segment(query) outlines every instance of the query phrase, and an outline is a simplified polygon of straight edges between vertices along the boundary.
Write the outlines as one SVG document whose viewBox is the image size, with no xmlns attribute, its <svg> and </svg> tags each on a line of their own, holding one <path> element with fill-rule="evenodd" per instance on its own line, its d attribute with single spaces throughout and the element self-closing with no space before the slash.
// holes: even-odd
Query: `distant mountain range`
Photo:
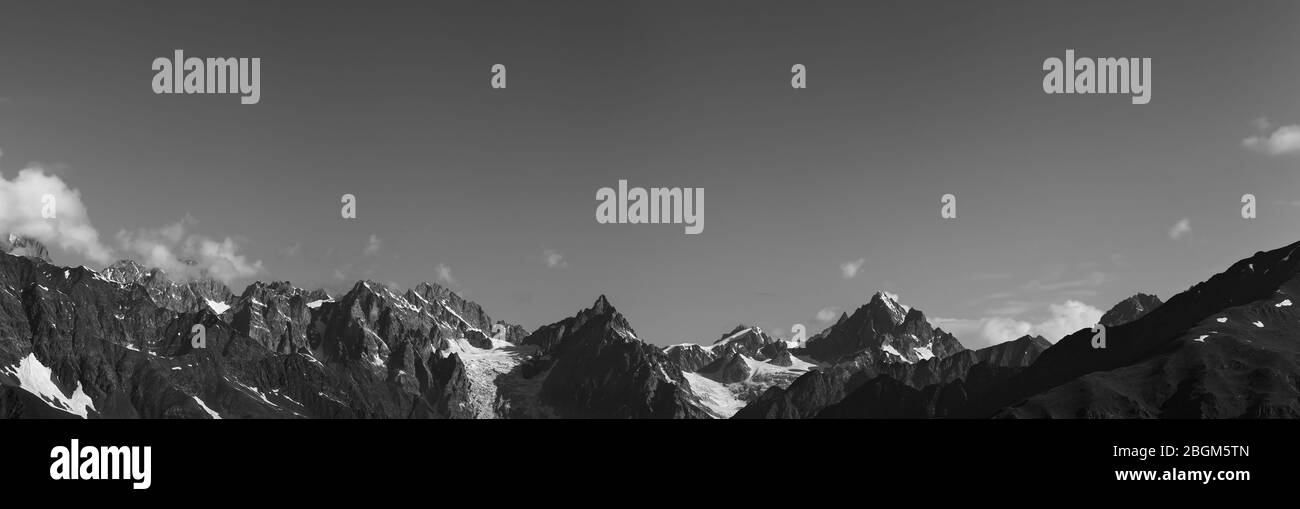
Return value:
<svg viewBox="0 0 1300 509">
<path fill-rule="evenodd" d="M 533 331 L 491 318 L 482 307 L 435 283 L 422 283 L 404 291 L 361 280 L 342 296 L 281 282 L 254 282 L 238 294 L 211 278 L 175 280 L 162 271 L 125 260 L 100 270 L 54 266 L 41 243 L 15 236 L 0 236 L 0 416 L 11 418 L 1089 418 L 1215 418 L 1300 416 L 1300 316 L 1291 303 L 1300 293 L 1300 243 L 1250 257 L 1165 302 L 1143 293 L 1124 300 L 1103 315 L 1108 347 L 1092 348 L 1092 330 L 1080 330 L 1056 343 L 1030 336 L 978 350 L 967 350 L 951 334 L 931 325 L 922 311 L 902 305 L 883 292 L 800 345 L 773 336 L 756 327 L 741 324 L 712 340 L 660 348 L 641 341 L 628 320 L 602 295 L 589 308 Z M 191 347 L 193 326 L 204 326 L 207 348 Z"/>
</svg>

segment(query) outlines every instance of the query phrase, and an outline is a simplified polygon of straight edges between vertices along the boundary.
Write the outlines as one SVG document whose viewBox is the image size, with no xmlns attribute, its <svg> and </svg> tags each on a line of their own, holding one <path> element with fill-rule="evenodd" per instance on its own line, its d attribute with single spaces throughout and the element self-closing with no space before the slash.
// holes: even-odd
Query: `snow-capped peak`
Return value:
<svg viewBox="0 0 1300 509">
<path fill-rule="evenodd" d="M 895 323 L 901 323 L 911 308 L 898 303 L 898 294 L 886 291 L 880 291 L 875 294 L 874 298 L 879 299 L 886 308 L 892 317 Z"/>
</svg>

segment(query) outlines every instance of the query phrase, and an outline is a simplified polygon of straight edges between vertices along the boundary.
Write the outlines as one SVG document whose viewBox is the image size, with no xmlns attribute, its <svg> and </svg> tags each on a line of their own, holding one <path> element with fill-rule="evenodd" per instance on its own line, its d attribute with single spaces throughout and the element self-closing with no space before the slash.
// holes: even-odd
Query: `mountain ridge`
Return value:
<svg viewBox="0 0 1300 509">
<path fill-rule="evenodd" d="M 1300 297 L 1300 242 L 1253 255 L 1162 303 L 1156 297 L 1139 293 L 1110 308 L 1105 349 L 1093 349 L 1090 329 L 1070 334 L 1054 345 L 1030 336 L 979 350 L 968 350 L 919 311 L 881 292 L 799 346 L 742 323 L 709 343 L 660 347 L 641 341 L 625 316 L 603 295 L 578 313 L 530 332 L 490 317 L 481 306 L 431 282 L 401 291 L 364 279 L 340 295 L 299 288 L 286 281 L 252 282 L 238 295 L 210 277 L 174 280 L 161 271 L 123 260 L 103 270 L 55 266 L 30 242 L 0 256 L 0 413 L 5 417 L 283 418 L 470 418 L 501 417 L 633 418 L 1236 417 L 1300 417 L 1300 344 L 1300 315 L 1290 303 Z M 205 328 L 208 349 L 190 347 L 193 326 Z"/>
</svg>

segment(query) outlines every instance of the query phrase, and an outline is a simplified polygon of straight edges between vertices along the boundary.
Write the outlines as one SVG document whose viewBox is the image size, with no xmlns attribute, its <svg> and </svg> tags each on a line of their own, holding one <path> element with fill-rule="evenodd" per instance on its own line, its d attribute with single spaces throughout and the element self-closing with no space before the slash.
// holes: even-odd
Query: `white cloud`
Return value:
<svg viewBox="0 0 1300 509">
<path fill-rule="evenodd" d="M 841 264 L 840 267 L 844 279 L 852 279 L 856 276 L 865 262 L 865 258 L 859 258 L 859 259 Z"/>
<path fill-rule="evenodd" d="M 56 246 L 61 249 L 79 254 L 96 263 L 106 264 L 112 261 L 112 250 L 101 243 L 98 232 L 91 223 L 78 190 L 70 189 L 58 176 L 47 175 L 43 169 L 34 167 L 21 170 L 13 180 L 9 180 L 0 175 L 0 232 L 31 237 L 49 246 Z M 54 198 L 54 218 L 46 218 L 42 215 L 46 194 Z"/>
<path fill-rule="evenodd" d="M 1029 322 L 1005 317 L 989 317 L 974 319 L 960 319 L 936 318 L 932 320 L 934 325 L 952 334 L 960 340 L 965 347 L 972 349 L 978 349 L 1013 340 L 1028 334 L 1032 331 L 1033 327 Z"/>
<path fill-rule="evenodd" d="M 366 246 L 362 254 L 367 255 L 367 256 L 377 254 L 382 247 L 383 241 L 375 235 L 373 233 L 369 238 Z"/>
<path fill-rule="evenodd" d="M 1033 329 L 1036 333 L 1054 342 L 1083 328 L 1090 328 L 1098 323 L 1104 312 L 1097 308 L 1075 300 L 1068 300 L 1064 303 L 1048 305 L 1052 317 L 1035 325 Z"/>
<path fill-rule="evenodd" d="M 1270 155 L 1276 156 L 1294 153 L 1300 153 L 1300 125 L 1280 126 L 1270 134 L 1253 136 L 1246 138 L 1242 141 L 1242 145 L 1246 148 Z"/>
<path fill-rule="evenodd" d="M 564 254 L 552 249 L 545 249 L 543 252 L 543 257 L 548 268 L 564 268 L 568 267 L 567 261 L 564 258 Z"/>
<path fill-rule="evenodd" d="M 1169 234 L 1170 239 L 1177 240 L 1191 233 L 1190 218 L 1182 218 L 1170 229 Z"/>
<path fill-rule="evenodd" d="M 140 229 L 135 232 L 119 231 L 117 239 L 123 250 L 137 257 L 139 262 L 146 266 L 160 268 L 172 277 L 185 278 L 208 276 L 226 283 L 238 279 L 251 277 L 264 272 L 262 261 L 249 261 L 246 256 L 239 253 L 240 247 L 232 238 L 227 237 L 223 240 L 217 240 L 187 231 L 197 221 L 187 217 L 177 223 L 156 229 Z"/>
<path fill-rule="evenodd" d="M 822 309 L 817 312 L 816 317 L 817 320 L 824 323 L 828 323 L 836 320 L 840 316 L 840 312 L 839 308 L 833 307 L 828 307 Z"/>
<path fill-rule="evenodd" d="M 1103 313 L 1100 309 L 1075 300 L 1068 300 L 1060 304 L 1050 304 L 1048 308 L 1050 315 L 1041 321 L 1034 322 L 1003 316 L 996 316 L 974 319 L 955 319 L 937 318 L 933 320 L 934 324 L 958 337 L 967 348 L 978 349 L 1017 339 L 1026 335 L 1040 335 L 1053 342 L 1081 329 L 1090 328 L 1099 321 Z"/>
<path fill-rule="evenodd" d="M 455 280 L 451 273 L 451 269 L 446 265 L 442 263 L 439 263 L 436 268 L 437 278 L 440 282 L 448 284 L 455 284 Z"/>
</svg>

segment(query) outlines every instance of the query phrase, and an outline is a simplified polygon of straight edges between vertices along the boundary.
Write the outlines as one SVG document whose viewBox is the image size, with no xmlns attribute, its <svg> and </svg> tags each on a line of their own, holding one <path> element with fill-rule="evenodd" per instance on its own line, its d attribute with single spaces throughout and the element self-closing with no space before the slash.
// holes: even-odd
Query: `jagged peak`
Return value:
<svg viewBox="0 0 1300 509">
<path fill-rule="evenodd" d="M 887 290 L 881 290 L 874 293 L 871 299 L 871 302 L 879 301 L 884 304 L 892 308 L 900 310 L 900 314 L 905 314 L 912 309 L 910 306 L 904 305 L 899 301 L 897 293 L 894 293 Z"/>
<path fill-rule="evenodd" d="M 1163 304 L 1157 296 L 1143 293 L 1138 293 L 1123 300 L 1114 305 L 1101 316 L 1100 323 L 1109 326 L 1116 326 L 1133 321 L 1145 315 Z"/>
<path fill-rule="evenodd" d="M 899 325 L 903 323 L 911 308 L 906 306 L 902 306 L 885 292 L 879 291 L 874 293 L 869 301 L 854 311 L 852 317 L 860 317 L 864 318 L 881 315 L 877 314 L 882 312 L 888 315 L 888 320 L 895 325 Z M 845 321 L 844 317 L 835 325 L 839 325 Z"/>
<path fill-rule="evenodd" d="M 409 291 L 427 300 L 431 297 L 440 298 L 446 298 L 455 301 L 469 301 L 451 289 L 438 283 L 425 281 L 418 284 Z"/>
<path fill-rule="evenodd" d="M 760 336 L 764 336 L 764 335 L 761 329 L 757 327 L 744 324 L 739 324 L 729 332 L 722 335 L 718 340 L 714 341 L 714 344 L 722 343 L 735 338 L 747 332 L 752 332 Z"/>
<path fill-rule="evenodd" d="M 450 293 L 456 293 L 446 287 L 437 283 L 426 281 L 424 281 L 417 284 L 413 289 L 419 292 L 436 291 Z"/>
<path fill-rule="evenodd" d="M 283 295 L 293 295 L 307 292 L 306 290 L 295 287 L 291 282 L 287 281 L 274 281 L 270 282 L 256 281 L 249 284 L 240 295 L 241 298 L 246 298 L 256 293 L 268 292 Z"/>
<path fill-rule="evenodd" d="M 380 290 L 386 288 L 385 286 L 369 280 L 358 280 L 343 297 L 345 299 L 359 297 L 366 294 L 378 295 Z"/>
<path fill-rule="evenodd" d="M 1132 303 L 1141 307 L 1150 304 L 1154 307 L 1162 302 L 1158 296 L 1151 294 L 1141 293 L 1139 292 L 1121 301 L 1121 303 Z"/>
<path fill-rule="evenodd" d="M 1031 335 L 1026 334 L 1012 341 L 1016 342 L 1050 342 L 1044 337 L 1040 335 Z"/>
<path fill-rule="evenodd" d="M 617 311 L 615 309 L 604 294 L 601 294 L 589 310 L 597 314 L 603 314 Z"/>
</svg>

